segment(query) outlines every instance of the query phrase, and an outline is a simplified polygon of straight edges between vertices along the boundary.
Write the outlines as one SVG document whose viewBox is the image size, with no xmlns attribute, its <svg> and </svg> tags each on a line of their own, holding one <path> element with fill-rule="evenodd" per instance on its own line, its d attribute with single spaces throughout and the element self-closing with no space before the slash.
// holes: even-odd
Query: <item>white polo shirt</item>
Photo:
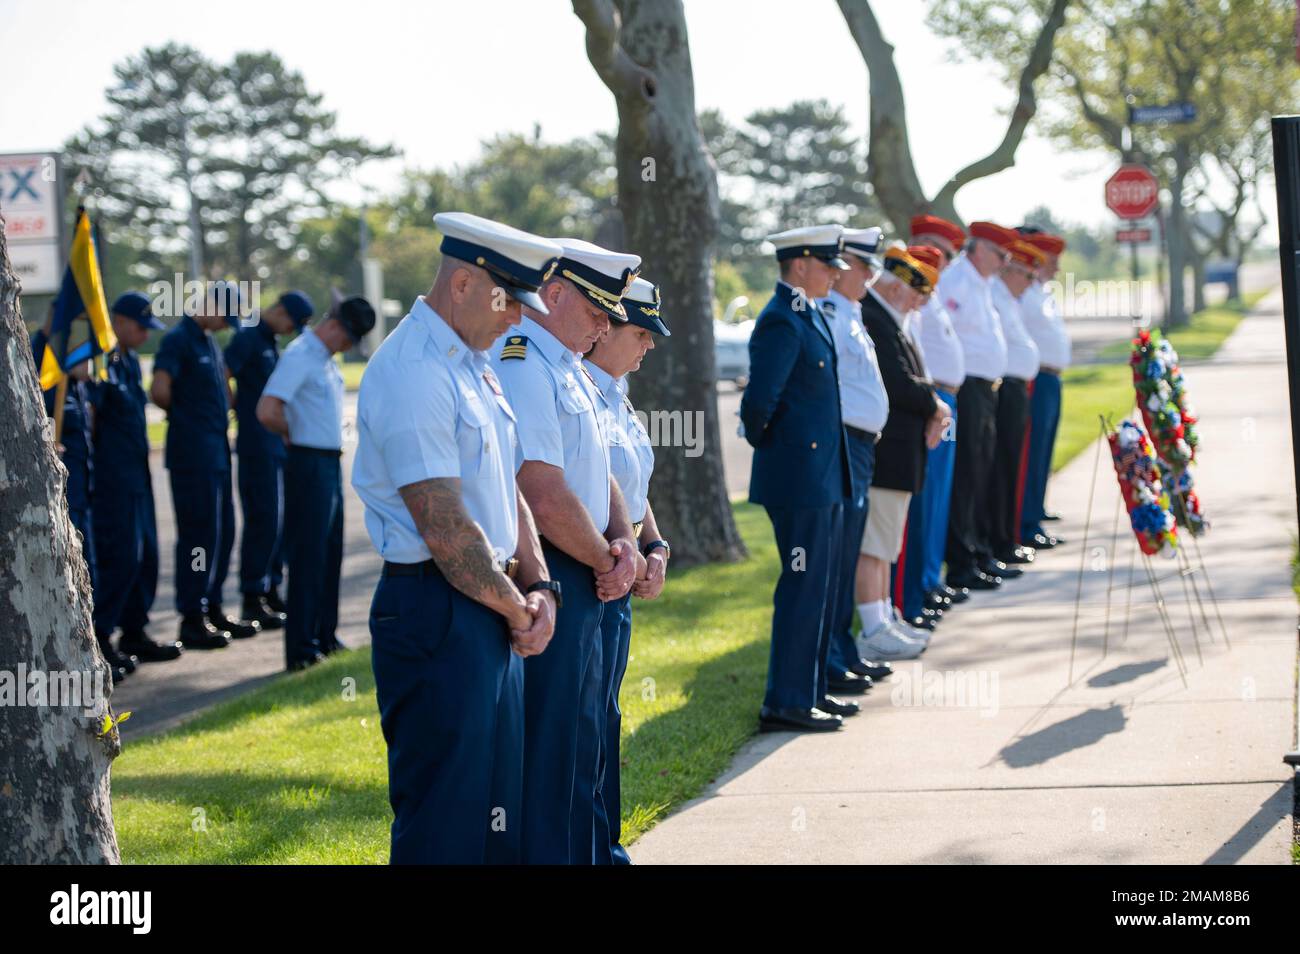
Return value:
<svg viewBox="0 0 1300 954">
<path fill-rule="evenodd" d="M 1039 348 L 1041 366 L 1062 370 L 1070 366 L 1072 355 L 1071 340 L 1064 320 L 1060 313 L 1055 299 L 1040 282 L 1033 282 L 1021 298 L 1022 316 L 1026 329 Z"/>
<path fill-rule="evenodd" d="M 966 376 L 995 380 L 1003 376 L 1007 369 L 1007 349 L 1001 326 L 991 298 L 989 281 L 979 274 L 965 253 L 961 253 L 944 271 L 940 277 L 936 294 L 949 316 L 963 350 Z"/>
<path fill-rule="evenodd" d="M 936 384 L 959 389 L 966 376 L 965 358 L 962 345 L 953 327 L 952 322 L 936 294 L 932 295 L 918 311 L 919 321 L 918 337 L 929 374 Z"/>
<path fill-rule="evenodd" d="M 1022 310 L 1021 302 L 1012 293 L 1000 276 L 993 276 L 990 282 L 993 300 L 1000 319 L 1004 338 L 1007 346 L 1007 369 L 1004 375 L 1029 381 L 1037 376 L 1039 365 L 1038 349 L 1032 338 L 1026 330 L 1021 316 Z"/>
</svg>

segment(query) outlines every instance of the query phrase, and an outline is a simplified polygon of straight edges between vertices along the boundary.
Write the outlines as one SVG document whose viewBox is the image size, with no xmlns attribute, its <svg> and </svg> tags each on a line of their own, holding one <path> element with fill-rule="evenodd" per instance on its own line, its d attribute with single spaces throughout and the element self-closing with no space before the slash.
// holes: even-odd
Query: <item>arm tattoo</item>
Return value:
<svg viewBox="0 0 1300 954">
<path fill-rule="evenodd" d="M 518 593 L 510 579 L 497 564 L 488 541 L 480 527 L 471 519 L 464 507 L 459 478 L 433 478 L 399 488 L 399 492 L 438 568 L 453 586 L 467 596 L 499 612 L 508 604 L 519 602 Z"/>
</svg>

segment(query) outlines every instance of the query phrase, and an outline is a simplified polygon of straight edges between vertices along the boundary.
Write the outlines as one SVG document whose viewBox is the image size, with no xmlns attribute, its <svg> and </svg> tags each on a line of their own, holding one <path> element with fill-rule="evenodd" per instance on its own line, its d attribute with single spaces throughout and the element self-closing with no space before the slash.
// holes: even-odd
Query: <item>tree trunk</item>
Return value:
<svg viewBox="0 0 1300 954">
<path fill-rule="evenodd" d="M 1198 312 L 1206 309 L 1205 286 L 1206 262 L 1208 254 L 1200 251 L 1189 240 L 1188 249 L 1191 260 L 1191 265 L 1193 280 L 1193 296 L 1192 313 Z"/>
<path fill-rule="evenodd" d="M 109 707 L 110 677 L 93 635 L 89 578 L 78 536 L 70 521 L 64 495 L 66 473 L 56 455 L 17 298 L 18 289 L 0 227 L 0 418 L 7 423 L 0 431 L 0 539 L 5 540 L 5 558 L 0 560 L 0 864 L 77 863 L 116 863 L 120 861 L 111 814 L 108 768 L 120 745 L 115 728 L 102 738 L 98 734 Z"/>
<path fill-rule="evenodd" d="M 650 434 L 657 442 L 650 496 L 657 522 L 674 547 L 674 562 L 694 563 L 737 560 L 746 554 L 732 517 L 723 465 L 714 363 L 712 249 L 719 227 L 719 204 L 715 166 L 705 148 L 696 117 L 691 60 L 683 7 L 678 0 L 573 0 L 574 11 L 587 27 L 587 57 L 615 98 L 619 117 L 616 151 L 619 203 L 627 247 L 643 257 L 642 274 L 661 287 L 664 320 L 673 334 L 659 339 L 631 383 L 635 404 L 649 419 Z"/>
</svg>

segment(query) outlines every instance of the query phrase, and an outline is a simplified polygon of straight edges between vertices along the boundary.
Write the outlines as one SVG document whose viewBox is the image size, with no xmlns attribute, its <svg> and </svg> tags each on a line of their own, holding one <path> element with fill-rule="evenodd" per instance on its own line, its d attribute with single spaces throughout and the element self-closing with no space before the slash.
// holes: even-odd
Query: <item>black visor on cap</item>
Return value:
<svg viewBox="0 0 1300 954">
<path fill-rule="evenodd" d="M 667 337 L 672 334 L 662 320 L 660 313 L 659 291 L 656 286 L 655 293 L 656 300 L 653 304 L 624 298 L 623 304 L 627 313 L 627 319 L 629 323 L 644 328 L 662 336 Z"/>
</svg>

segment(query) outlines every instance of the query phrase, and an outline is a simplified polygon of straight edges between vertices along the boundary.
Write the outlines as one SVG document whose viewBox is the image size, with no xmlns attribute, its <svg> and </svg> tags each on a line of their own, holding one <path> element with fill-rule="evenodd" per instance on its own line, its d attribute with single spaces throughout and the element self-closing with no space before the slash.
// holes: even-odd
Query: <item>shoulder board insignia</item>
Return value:
<svg viewBox="0 0 1300 954">
<path fill-rule="evenodd" d="M 526 336 L 518 335 L 512 335 L 507 338 L 505 343 L 502 348 L 500 356 L 502 360 L 515 359 L 525 359 L 527 352 L 527 347 L 529 340 Z"/>
</svg>

